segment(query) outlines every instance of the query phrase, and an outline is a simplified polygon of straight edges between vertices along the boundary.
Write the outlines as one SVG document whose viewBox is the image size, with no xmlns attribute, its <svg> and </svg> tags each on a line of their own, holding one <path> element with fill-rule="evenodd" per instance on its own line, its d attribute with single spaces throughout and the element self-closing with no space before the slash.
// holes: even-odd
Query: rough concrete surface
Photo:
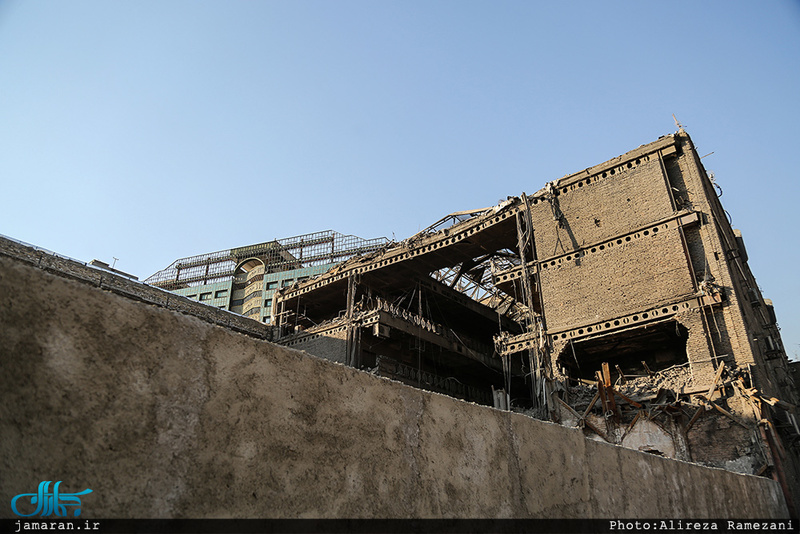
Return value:
<svg viewBox="0 0 800 534">
<path fill-rule="evenodd" d="M 83 516 L 127 518 L 286 517 L 579 517 L 614 518 L 653 517 L 788 517 L 780 489 L 774 481 L 680 462 L 585 439 L 580 431 L 422 391 L 226 329 L 195 317 L 134 300 L 0 255 L 0 498 L 4 503 L 0 515 L 11 517 L 10 500 L 15 494 L 33 492 L 41 480 L 63 481 L 65 491 L 94 490 L 83 498 Z"/>
</svg>

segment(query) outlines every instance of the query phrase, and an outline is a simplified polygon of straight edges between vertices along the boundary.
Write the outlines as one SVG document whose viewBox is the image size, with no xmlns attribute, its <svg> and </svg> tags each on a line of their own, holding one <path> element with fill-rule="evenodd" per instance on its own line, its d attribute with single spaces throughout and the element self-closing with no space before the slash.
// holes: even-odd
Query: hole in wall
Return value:
<svg viewBox="0 0 800 534">
<path fill-rule="evenodd" d="M 594 373 L 601 368 L 602 362 L 608 362 L 612 369 L 617 365 L 627 374 L 637 375 L 644 374 L 641 361 L 645 361 L 651 370 L 656 371 L 687 362 L 686 342 L 688 338 L 688 330 L 674 320 L 660 324 L 636 328 L 626 332 L 610 333 L 597 338 L 583 341 L 576 341 L 570 346 L 565 347 L 558 359 L 561 366 L 567 369 L 569 375 L 574 378 L 595 379 Z M 575 362 L 576 357 L 580 368 Z M 575 352 L 574 357 L 572 351 L 573 347 Z"/>
</svg>

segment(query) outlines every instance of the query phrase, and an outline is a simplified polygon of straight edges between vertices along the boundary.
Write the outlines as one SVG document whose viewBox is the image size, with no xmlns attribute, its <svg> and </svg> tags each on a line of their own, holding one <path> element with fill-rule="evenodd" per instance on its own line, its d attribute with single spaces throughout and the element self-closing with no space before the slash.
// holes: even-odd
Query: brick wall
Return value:
<svg viewBox="0 0 800 534">
<path fill-rule="evenodd" d="M 657 156 L 642 156 L 638 165 L 633 161 L 631 169 L 624 165 L 612 175 L 608 172 L 604 178 L 602 174 L 589 177 L 558 191 L 557 201 L 565 222 L 562 229 L 554 219 L 551 204 L 545 200 L 535 198 L 531 214 L 536 240 L 537 253 L 540 260 L 615 236 L 634 231 L 653 222 L 670 216 L 673 212 L 662 171 Z"/>
<path fill-rule="evenodd" d="M 608 246 L 604 249 L 542 269 L 540 275 L 548 330 L 553 331 L 617 317 L 676 299 L 694 292 L 679 234 L 674 230 L 641 237 L 619 245 Z"/>
</svg>

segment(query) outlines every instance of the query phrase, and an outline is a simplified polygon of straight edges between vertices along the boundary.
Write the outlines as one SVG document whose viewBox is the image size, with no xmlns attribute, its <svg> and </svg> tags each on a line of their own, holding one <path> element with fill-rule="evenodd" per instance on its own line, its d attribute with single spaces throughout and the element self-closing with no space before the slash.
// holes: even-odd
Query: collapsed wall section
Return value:
<svg viewBox="0 0 800 534">
<path fill-rule="evenodd" d="M 547 373 L 544 399 L 549 419 L 585 429 L 587 435 L 624 446 L 742 472 L 771 475 L 782 483 L 788 501 L 798 486 L 793 464 L 800 430 L 796 420 L 797 402 L 772 307 L 762 296 L 748 265 L 741 234 L 732 229 L 719 199 L 713 177 L 706 172 L 689 136 L 681 130 L 606 162 L 552 182 L 518 204 L 520 212 L 528 218 L 527 231 L 534 235 L 528 248 L 517 249 L 525 262 L 495 273 L 492 281 L 507 294 L 522 295 L 526 275 L 533 290 L 524 300 L 532 315 L 523 334 L 500 333 L 495 339 L 498 354 L 513 361 L 539 360 Z"/>
<path fill-rule="evenodd" d="M 94 489 L 83 501 L 83 516 L 112 518 L 229 517 L 679 517 L 780 518 L 789 515 L 776 482 L 701 467 L 584 439 L 582 432 L 418 390 L 214 325 L 191 315 L 131 299 L 109 285 L 102 289 L 60 272 L 53 274 L 0 253 L 0 492 L 3 502 L 45 480 L 63 480 L 68 486 Z"/>
</svg>

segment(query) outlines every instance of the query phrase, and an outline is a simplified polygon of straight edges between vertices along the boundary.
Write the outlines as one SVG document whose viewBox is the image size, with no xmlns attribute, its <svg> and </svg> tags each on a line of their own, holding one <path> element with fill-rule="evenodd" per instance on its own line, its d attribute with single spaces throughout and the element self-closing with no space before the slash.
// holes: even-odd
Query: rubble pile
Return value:
<svg viewBox="0 0 800 534">
<path fill-rule="evenodd" d="M 618 378 L 616 382 L 615 387 L 618 391 L 636 401 L 648 400 L 656 396 L 661 389 L 671 391 L 679 394 L 693 385 L 692 375 L 687 363 L 680 366 L 676 366 L 644 376 L 630 377 L 623 379 Z"/>
</svg>

